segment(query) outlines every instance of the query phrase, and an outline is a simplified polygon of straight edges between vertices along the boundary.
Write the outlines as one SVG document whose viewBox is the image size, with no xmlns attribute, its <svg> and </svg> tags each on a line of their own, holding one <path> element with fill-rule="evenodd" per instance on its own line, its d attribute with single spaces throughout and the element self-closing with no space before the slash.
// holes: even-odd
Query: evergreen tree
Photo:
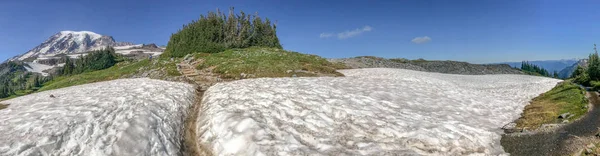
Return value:
<svg viewBox="0 0 600 156">
<path fill-rule="evenodd" d="M 210 12 L 206 15 L 201 15 L 199 19 L 192 22 L 186 25 L 176 33 L 172 34 L 166 49 L 162 55 L 168 57 L 182 57 L 188 54 L 199 52 L 205 52 L 214 53 L 223 51 L 227 49 L 238 48 L 245 48 L 254 46 L 278 48 L 282 48 L 280 43 L 276 34 L 276 25 L 271 23 L 269 19 L 262 20 L 257 13 L 253 15 L 248 15 L 242 11 L 238 16 L 234 12 L 234 8 L 230 8 L 229 12 L 227 15 L 219 10 L 215 12 Z"/>
<path fill-rule="evenodd" d="M 521 70 L 524 71 L 531 73 L 540 74 L 538 75 L 549 77 L 553 76 L 552 74 L 545 69 L 537 65 L 531 64 L 529 62 L 525 61 L 523 61 L 521 65 Z"/>
<path fill-rule="evenodd" d="M 595 80 L 596 81 L 600 80 L 600 59 L 597 52 L 596 48 L 596 44 L 594 44 L 594 49 L 595 53 L 589 55 L 588 61 L 588 65 L 587 72 L 588 73 L 591 80 Z"/>
<path fill-rule="evenodd" d="M 41 87 L 40 78 L 40 77 L 36 75 L 33 80 L 33 88 L 36 88 Z"/>
<path fill-rule="evenodd" d="M 64 75 L 69 75 L 73 73 L 74 71 L 75 66 L 74 65 L 70 58 L 67 56 L 64 57 L 65 61 L 65 65 L 63 66 L 61 74 Z"/>
<path fill-rule="evenodd" d="M 578 65 L 575 71 L 571 74 L 571 78 L 575 78 L 588 71 L 585 70 L 587 69 L 585 69 L 582 67 Z"/>
</svg>

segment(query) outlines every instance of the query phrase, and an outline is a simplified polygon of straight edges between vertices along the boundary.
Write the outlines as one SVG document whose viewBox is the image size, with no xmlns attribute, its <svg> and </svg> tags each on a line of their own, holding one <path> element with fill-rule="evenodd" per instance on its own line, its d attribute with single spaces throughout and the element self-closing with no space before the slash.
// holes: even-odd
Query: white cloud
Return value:
<svg viewBox="0 0 600 156">
<path fill-rule="evenodd" d="M 364 26 L 363 28 L 356 29 L 351 31 L 341 32 L 343 33 L 338 33 L 338 39 L 343 39 L 350 38 L 363 33 L 366 32 L 368 32 L 372 30 L 372 27 L 368 26 Z"/>
<path fill-rule="evenodd" d="M 320 38 L 328 38 L 334 36 L 334 34 L 332 33 L 321 33 L 320 36 Z"/>
<path fill-rule="evenodd" d="M 369 26 L 365 26 L 362 28 L 358 28 L 354 30 L 342 32 L 341 33 L 337 33 L 337 38 L 340 39 L 345 39 L 357 36 L 358 35 L 362 34 L 362 33 L 371 31 L 373 28 Z M 320 36 L 320 38 L 327 38 L 332 37 L 335 35 L 332 33 L 321 33 Z"/>
<path fill-rule="evenodd" d="M 417 44 L 421 44 L 429 42 L 432 40 L 431 38 L 427 36 L 422 36 L 424 37 L 416 37 L 410 41 Z"/>
</svg>

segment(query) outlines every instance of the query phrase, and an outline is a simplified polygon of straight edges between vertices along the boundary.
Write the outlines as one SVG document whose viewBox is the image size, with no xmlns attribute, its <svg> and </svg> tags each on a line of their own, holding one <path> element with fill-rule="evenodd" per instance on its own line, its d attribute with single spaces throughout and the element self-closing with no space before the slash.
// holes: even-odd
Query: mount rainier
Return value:
<svg viewBox="0 0 600 156">
<path fill-rule="evenodd" d="M 101 35 L 93 32 L 87 31 L 62 31 L 52 36 L 40 45 L 36 47 L 22 55 L 9 59 L 12 61 L 18 60 L 28 62 L 37 58 L 41 56 L 48 55 L 79 53 L 100 49 L 109 46 L 113 47 L 118 46 L 124 46 L 133 45 L 132 43 L 126 42 L 116 42 L 113 37 L 109 36 Z"/>
</svg>

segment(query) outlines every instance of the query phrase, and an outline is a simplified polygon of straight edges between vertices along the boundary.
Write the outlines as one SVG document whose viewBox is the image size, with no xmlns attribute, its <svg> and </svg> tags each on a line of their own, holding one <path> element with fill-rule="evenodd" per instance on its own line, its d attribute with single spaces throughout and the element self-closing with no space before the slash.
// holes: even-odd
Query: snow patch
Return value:
<svg viewBox="0 0 600 156">
<path fill-rule="evenodd" d="M 183 127 L 183 121 L 188 108 L 192 104 L 195 94 L 194 87 L 187 84 L 148 79 L 124 79 L 83 85 L 38 93 L 1 102 L 11 106 L 0 111 L 0 151 L 0 155 L 180 155 L 180 145 Z M 54 94 L 55 98 L 49 96 Z"/>
<path fill-rule="evenodd" d="M 113 48 L 116 50 L 124 50 L 128 49 L 139 48 L 143 46 L 143 44 L 139 44 L 135 45 L 123 46 L 117 46 Z"/>
<path fill-rule="evenodd" d="M 32 72 L 34 72 L 42 74 L 44 76 L 48 76 L 49 74 L 42 71 L 47 70 L 55 67 L 57 66 L 51 66 L 43 64 L 42 64 L 35 62 L 28 62 L 29 67 L 26 67 L 27 71 Z"/>
<path fill-rule="evenodd" d="M 458 75 L 423 72 L 399 69 L 356 69 L 340 71 L 347 77 L 291 78 L 273 78 L 251 79 L 218 84 L 210 88 L 204 95 L 197 131 L 199 140 L 218 155 L 388 155 L 392 154 L 403 155 L 501 155 L 505 154 L 500 144 L 502 126 L 518 117 L 529 100 L 540 94 L 553 88 L 560 80 L 526 75 Z"/>
<path fill-rule="evenodd" d="M 144 49 L 128 49 L 126 50 L 116 50 L 115 53 L 126 55 L 131 53 L 132 52 L 136 51 L 140 51 L 145 54 L 150 54 L 154 56 L 158 56 L 162 54 L 163 52 L 156 51 L 152 51 Z"/>
</svg>

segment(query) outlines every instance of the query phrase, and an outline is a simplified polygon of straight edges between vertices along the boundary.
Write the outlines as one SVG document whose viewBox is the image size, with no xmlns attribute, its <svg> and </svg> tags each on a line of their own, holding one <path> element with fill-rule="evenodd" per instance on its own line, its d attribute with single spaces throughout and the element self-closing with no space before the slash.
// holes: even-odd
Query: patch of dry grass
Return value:
<svg viewBox="0 0 600 156">
<path fill-rule="evenodd" d="M 528 129 L 535 129 L 539 127 L 543 124 L 561 122 L 562 120 L 557 119 L 560 114 L 567 113 L 573 114 L 572 118 L 568 118 L 569 122 L 582 117 L 587 111 L 588 100 L 585 96 L 585 91 L 578 86 L 570 82 L 563 82 L 551 90 L 533 99 L 530 104 L 526 106 L 520 118 L 516 122 L 519 129 L 523 128 Z"/>
</svg>

